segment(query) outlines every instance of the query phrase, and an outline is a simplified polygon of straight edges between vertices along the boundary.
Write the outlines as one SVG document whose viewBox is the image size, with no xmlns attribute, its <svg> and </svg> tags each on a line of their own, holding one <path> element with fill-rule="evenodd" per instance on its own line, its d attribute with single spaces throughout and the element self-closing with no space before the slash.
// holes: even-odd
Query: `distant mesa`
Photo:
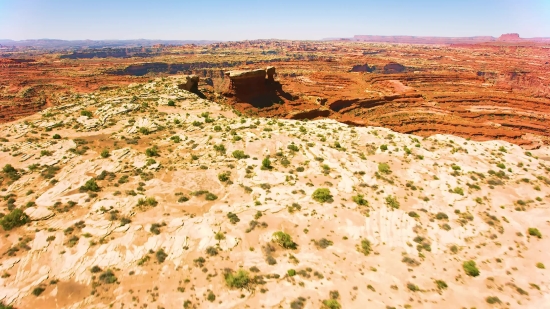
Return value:
<svg viewBox="0 0 550 309">
<path fill-rule="evenodd" d="M 520 41 L 522 40 L 519 35 L 518 33 L 509 33 L 507 34 L 502 34 L 498 39 L 498 41 L 504 41 L 508 42 L 513 41 Z"/>
<path fill-rule="evenodd" d="M 402 65 L 398 63 L 392 62 L 391 62 L 384 66 L 384 73 L 388 74 L 399 73 L 404 72 L 406 68 Z"/>
<path fill-rule="evenodd" d="M 363 64 L 365 65 L 354 65 L 351 70 L 351 72 L 373 72 L 374 70 L 374 68 L 369 66 L 368 64 Z"/>
</svg>

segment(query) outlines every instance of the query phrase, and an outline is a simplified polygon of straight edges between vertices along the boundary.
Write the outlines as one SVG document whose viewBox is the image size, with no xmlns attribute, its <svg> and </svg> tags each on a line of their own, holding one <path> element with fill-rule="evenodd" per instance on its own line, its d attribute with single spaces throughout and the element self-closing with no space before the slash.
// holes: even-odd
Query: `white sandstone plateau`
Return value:
<svg viewBox="0 0 550 309">
<path fill-rule="evenodd" d="M 230 108 L 201 98 L 159 78 L 145 85 L 64 98 L 64 104 L 18 121 L 0 125 L 0 162 L 14 166 L 16 175 L 1 171 L 1 211 L 5 214 L 20 207 L 29 218 L 26 224 L 4 232 L 0 238 L 0 301 L 21 308 L 320 308 L 338 303 L 344 308 L 549 308 L 550 299 L 550 257 L 550 149 L 544 148 L 528 152 L 516 145 L 500 141 L 476 142 L 443 134 L 424 138 L 373 127 L 351 127 L 331 120 L 305 121 L 238 117 Z M 225 278 L 228 272 L 246 271 L 250 279 L 243 289 L 228 286 Z M 286 249 L 272 241 L 277 230 L 289 234 L 297 249 Z M 333 199 L 324 203 L 314 200 L 313 193 L 320 188 L 328 189 Z M 462 265 L 472 259 L 480 273 L 470 277 Z M 94 179 L 100 190 L 95 193 L 89 179 Z M 93 113 L 91 117 L 80 115 L 83 109 Z M 268 156 L 271 167 L 261 167 Z M 168 99 L 174 100 L 175 106 L 166 105 Z"/>
</svg>

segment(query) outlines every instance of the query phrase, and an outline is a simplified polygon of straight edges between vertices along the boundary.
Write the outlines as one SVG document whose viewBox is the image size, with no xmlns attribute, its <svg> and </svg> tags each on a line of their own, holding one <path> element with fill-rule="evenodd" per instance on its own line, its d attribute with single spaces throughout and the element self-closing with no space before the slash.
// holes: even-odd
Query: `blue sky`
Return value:
<svg viewBox="0 0 550 309">
<path fill-rule="evenodd" d="M 156 0 L 86 0 L 0 0 L 0 38 L 17 40 L 45 38 L 60 39 L 191 39 L 236 40 L 266 38 L 293 39 L 318 39 L 330 37 L 350 37 L 356 34 L 436 36 L 466 36 L 487 35 L 498 36 L 503 33 L 517 32 L 523 37 L 550 37 L 550 0 L 380 0 L 319 0 L 315 1 L 297 0 L 209 0 L 182 0 L 178 1 Z"/>
</svg>

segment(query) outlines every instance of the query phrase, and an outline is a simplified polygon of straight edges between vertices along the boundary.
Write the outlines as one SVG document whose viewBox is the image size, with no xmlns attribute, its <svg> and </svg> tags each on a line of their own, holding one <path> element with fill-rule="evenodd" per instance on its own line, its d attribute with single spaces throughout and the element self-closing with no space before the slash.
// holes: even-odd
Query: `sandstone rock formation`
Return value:
<svg viewBox="0 0 550 309">
<path fill-rule="evenodd" d="M 178 88 L 184 90 L 186 90 L 192 92 L 197 92 L 198 90 L 199 80 L 199 76 L 195 75 L 186 75 L 181 78 L 181 81 L 179 81 Z"/>
</svg>

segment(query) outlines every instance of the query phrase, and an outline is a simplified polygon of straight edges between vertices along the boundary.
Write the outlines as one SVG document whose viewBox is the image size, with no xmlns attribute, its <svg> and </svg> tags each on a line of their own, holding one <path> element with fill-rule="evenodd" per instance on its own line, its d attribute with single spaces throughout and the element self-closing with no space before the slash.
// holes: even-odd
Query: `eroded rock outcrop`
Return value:
<svg viewBox="0 0 550 309">
<path fill-rule="evenodd" d="M 186 75 L 178 79 L 178 88 L 184 90 L 192 92 L 197 92 L 198 90 L 199 76 L 195 75 Z"/>
<path fill-rule="evenodd" d="M 238 102 L 248 102 L 263 97 L 272 96 L 277 88 L 281 88 L 279 84 L 275 82 L 274 77 L 276 71 L 274 67 L 268 67 L 265 69 L 261 69 L 241 71 L 229 71 L 224 74 L 229 78 L 229 83 L 227 88 L 223 94 L 225 97 L 234 99 Z"/>
</svg>

